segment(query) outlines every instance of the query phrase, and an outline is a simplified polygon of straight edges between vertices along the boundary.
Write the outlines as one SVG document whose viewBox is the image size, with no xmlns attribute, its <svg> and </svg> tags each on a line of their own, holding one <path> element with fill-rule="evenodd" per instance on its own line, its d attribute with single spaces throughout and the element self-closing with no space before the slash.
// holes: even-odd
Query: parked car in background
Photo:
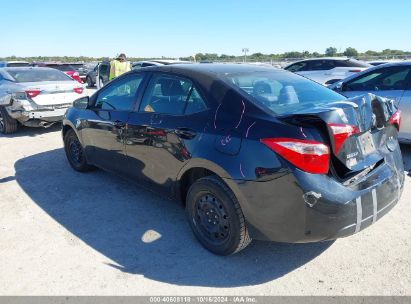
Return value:
<svg viewBox="0 0 411 304">
<path fill-rule="evenodd" d="M 0 67 L 23 67 L 30 66 L 30 63 L 25 61 L 0 61 Z"/>
<path fill-rule="evenodd" d="M 86 78 L 87 74 L 89 71 L 88 66 L 84 63 L 70 63 L 70 66 L 74 68 L 77 73 L 78 73 L 81 80 L 84 84 L 86 82 Z"/>
<path fill-rule="evenodd" d="M 59 70 L 63 72 L 70 77 L 80 83 L 83 83 L 78 72 L 76 70 L 71 64 L 66 63 L 46 62 L 37 62 L 32 65 L 39 67 L 46 67 L 53 68 Z"/>
<path fill-rule="evenodd" d="M 194 234 L 204 247 L 216 254 L 225 255 L 236 253 L 246 247 L 253 238 L 283 242 L 313 242 L 333 239 L 357 233 L 374 223 L 390 210 L 400 199 L 404 183 L 404 169 L 397 137 L 398 112 L 395 105 L 382 98 L 370 95 L 365 98 L 350 99 L 306 78 L 282 70 L 248 65 L 222 64 L 194 64 L 190 65 L 157 66 L 131 71 L 113 80 L 90 97 L 78 99 L 65 115 L 62 132 L 67 158 L 73 169 L 82 172 L 96 166 L 119 174 L 164 195 L 181 199 Z"/>
<path fill-rule="evenodd" d="M 85 95 L 83 91 L 83 86 L 78 83 L 62 72 L 51 68 L 29 67 L 14 67 L 12 68 L 0 68 L 0 132 L 7 134 L 16 132 L 19 124 L 32 127 L 47 127 L 61 120 L 67 108 L 71 106 L 74 100 Z"/>
<path fill-rule="evenodd" d="M 401 126 L 399 134 L 399 140 L 403 142 L 411 142 L 411 62 L 395 62 L 376 66 L 356 75 L 349 77 L 330 86 L 330 88 L 348 97 L 352 97 L 370 93 L 391 99 L 398 105 L 402 112 L 401 122 Z"/>
<path fill-rule="evenodd" d="M 345 58 L 332 57 L 330 58 L 322 58 L 308 59 L 296 62 L 285 67 L 285 70 L 293 72 L 327 86 L 347 77 L 371 67 L 371 64 L 353 59 Z"/>
<path fill-rule="evenodd" d="M 171 65 L 178 64 L 189 64 L 192 62 L 187 61 L 173 60 L 157 59 L 155 60 L 144 61 L 134 62 L 132 65 L 132 69 L 136 69 L 153 66 Z"/>
</svg>

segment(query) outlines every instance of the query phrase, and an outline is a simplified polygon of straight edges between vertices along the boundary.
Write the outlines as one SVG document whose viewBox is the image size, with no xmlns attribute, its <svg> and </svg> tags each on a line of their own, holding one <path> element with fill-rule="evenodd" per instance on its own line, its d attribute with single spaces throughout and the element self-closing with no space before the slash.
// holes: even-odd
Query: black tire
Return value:
<svg viewBox="0 0 411 304">
<path fill-rule="evenodd" d="M 85 155 L 84 150 L 76 134 L 73 129 L 67 131 L 64 137 L 64 147 L 67 158 L 72 168 L 77 171 L 82 172 L 86 172 L 92 170 L 94 167 L 88 164 Z"/>
<path fill-rule="evenodd" d="M 14 133 L 16 132 L 18 128 L 18 124 L 17 120 L 16 120 L 9 116 L 9 115 L 6 109 L 2 106 L 0 106 L 0 132 L 4 134 L 9 134 Z"/>
<path fill-rule="evenodd" d="M 186 202 L 186 212 L 189 223 L 196 237 L 203 246 L 210 251 L 218 255 L 228 255 L 236 253 L 245 248 L 251 241 L 243 214 L 239 203 L 233 192 L 229 188 L 222 180 L 215 176 L 209 176 L 197 180 L 191 186 L 188 192 Z"/>
<path fill-rule="evenodd" d="M 93 87 L 94 85 L 92 80 L 91 77 L 87 76 L 86 78 L 87 86 L 89 87 Z"/>
</svg>

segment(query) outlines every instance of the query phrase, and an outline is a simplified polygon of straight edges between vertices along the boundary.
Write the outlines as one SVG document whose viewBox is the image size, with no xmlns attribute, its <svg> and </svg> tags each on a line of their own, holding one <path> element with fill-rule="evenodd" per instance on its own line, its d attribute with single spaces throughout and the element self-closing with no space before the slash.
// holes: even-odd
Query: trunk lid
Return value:
<svg viewBox="0 0 411 304">
<path fill-rule="evenodd" d="M 51 81 L 45 82 L 22 83 L 24 91 L 40 91 L 37 95 L 37 93 L 30 97 L 36 104 L 44 106 L 51 105 L 72 103 L 76 99 L 81 97 L 84 93 L 83 86 L 78 83 L 74 81 L 70 81 L 58 82 Z M 77 93 L 75 89 L 79 91 Z"/>
<path fill-rule="evenodd" d="M 331 152 L 331 160 L 332 166 L 339 177 L 344 178 L 351 176 L 357 172 L 374 167 L 385 158 L 383 151 L 390 147 L 389 142 L 397 139 L 397 133 L 390 121 L 397 109 L 394 103 L 390 100 L 370 94 L 366 95 L 357 97 L 346 100 L 316 106 L 294 113 L 282 118 L 284 120 L 300 126 L 308 125 L 313 126 L 321 133 L 323 138 L 328 142 Z"/>
</svg>

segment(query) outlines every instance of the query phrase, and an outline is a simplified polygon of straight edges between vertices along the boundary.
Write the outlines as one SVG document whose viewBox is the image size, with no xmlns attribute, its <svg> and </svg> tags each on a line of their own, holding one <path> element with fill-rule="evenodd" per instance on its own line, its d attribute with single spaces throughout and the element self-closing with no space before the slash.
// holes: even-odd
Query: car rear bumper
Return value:
<svg viewBox="0 0 411 304">
<path fill-rule="evenodd" d="M 308 174 L 297 169 L 293 172 L 272 180 L 263 182 L 247 181 L 237 182 L 235 186 L 242 209 L 247 221 L 251 236 L 255 239 L 295 243 L 312 242 L 330 240 L 351 235 L 364 229 L 374 223 L 392 209 L 399 200 L 403 189 L 404 181 L 404 173 L 401 154 L 398 148 L 395 152 L 388 154 L 384 163 L 374 170 L 361 180 L 350 186 L 345 186 L 328 176 L 324 175 Z M 313 201 L 307 200 L 307 194 L 318 198 L 315 204 L 310 205 Z"/>
<path fill-rule="evenodd" d="M 15 111 L 11 114 L 12 117 L 16 119 L 22 123 L 26 122 L 30 120 L 36 120 L 49 122 L 53 122 L 62 121 L 64 115 L 67 110 L 67 108 L 60 108 L 62 109 L 45 110 L 21 111 L 23 110 Z"/>
</svg>

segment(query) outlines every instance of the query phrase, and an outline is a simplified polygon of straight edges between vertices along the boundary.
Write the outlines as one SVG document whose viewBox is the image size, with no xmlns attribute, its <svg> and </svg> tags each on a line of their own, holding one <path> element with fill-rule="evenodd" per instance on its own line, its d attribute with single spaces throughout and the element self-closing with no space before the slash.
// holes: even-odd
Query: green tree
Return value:
<svg viewBox="0 0 411 304">
<path fill-rule="evenodd" d="M 333 47 L 330 47 L 326 49 L 325 54 L 327 56 L 332 57 L 336 56 L 337 52 L 337 48 Z"/>
<path fill-rule="evenodd" d="M 350 57 L 357 57 L 359 53 L 358 52 L 355 48 L 349 47 L 347 48 L 346 49 L 344 53 L 345 56 Z"/>
</svg>

